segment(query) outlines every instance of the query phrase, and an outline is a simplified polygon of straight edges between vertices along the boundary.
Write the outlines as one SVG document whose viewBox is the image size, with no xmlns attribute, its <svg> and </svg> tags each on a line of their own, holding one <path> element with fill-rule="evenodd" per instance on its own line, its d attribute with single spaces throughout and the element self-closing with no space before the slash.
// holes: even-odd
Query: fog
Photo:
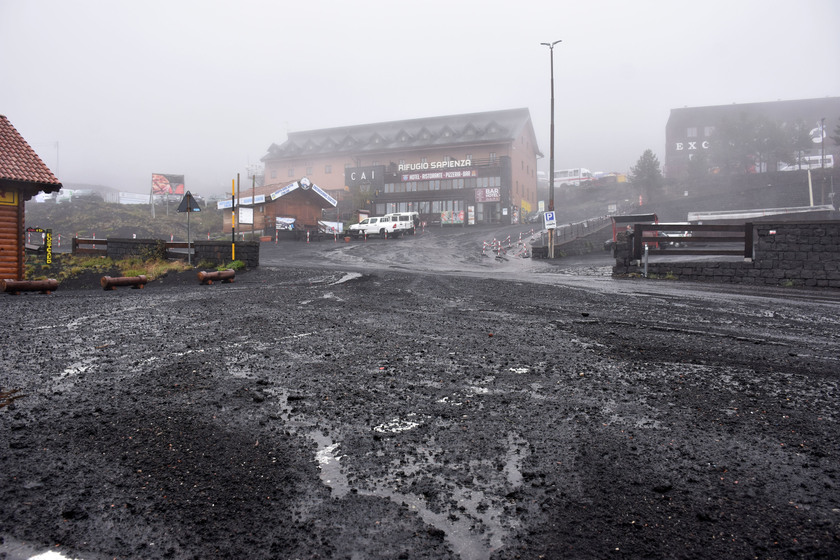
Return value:
<svg viewBox="0 0 840 560">
<path fill-rule="evenodd" d="M 246 0 L 226 1 L 0 0 L 0 109 L 64 183 L 100 184 L 124 191 L 148 192 L 152 173 L 184 174 L 187 190 L 210 195 L 228 190 L 231 179 L 258 164 L 272 143 L 283 143 L 288 132 L 368 123 L 524 107 L 529 109 L 543 154 L 539 168 L 548 168 L 550 119 L 550 56 L 542 42 L 563 41 L 555 47 L 555 167 L 583 166 L 595 171 L 627 171 L 649 147 L 664 162 L 665 127 L 671 108 L 837 96 L 840 92 L 840 4 L 836 0 L 570 1 L 545 0 L 504 3 L 470 0 L 407 2 L 380 0 L 287 2 Z"/>
</svg>

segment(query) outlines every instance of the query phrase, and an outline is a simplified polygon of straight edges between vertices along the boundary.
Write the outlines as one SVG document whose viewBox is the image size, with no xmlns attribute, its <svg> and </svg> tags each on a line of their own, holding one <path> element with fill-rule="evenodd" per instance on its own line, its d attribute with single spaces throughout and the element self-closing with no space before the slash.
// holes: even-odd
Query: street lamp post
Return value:
<svg viewBox="0 0 840 560">
<path fill-rule="evenodd" d="M 821 152 L 822 152 L 821 157 L 821 166 L 824 173 L 825 167 L 825 136 L 826 138 L 825 129 L 825 116 L 821 120 L 820 130 Z"/>
<path fill-rule="evenodd" d="M 549 185 L 549 203 L 548 210 L 554 213 L 554 111 L 554 92 L 553 49 L 556 44 L 562 41 L 558 40 L 551 43 L 540 43 L 550 48 L 551 80 L 551 105 L 550 128 L 550 162 Z M 548 253 L 549 258 L 554 258 L 554 231 L 549 232 L 549 242 Z"/>
</svg>

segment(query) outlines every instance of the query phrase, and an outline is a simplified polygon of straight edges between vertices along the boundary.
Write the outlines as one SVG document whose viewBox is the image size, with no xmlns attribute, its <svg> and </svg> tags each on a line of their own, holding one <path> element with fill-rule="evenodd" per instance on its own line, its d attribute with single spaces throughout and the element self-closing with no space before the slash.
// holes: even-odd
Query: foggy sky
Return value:
<svg viewBox="0 0 840 560">
<path fill-rule="evenodd" d="M 289 2 L 245 0 L 230 1 L 0 0 L 0 109 L 64 183 L 101 184 L 125 191 L 148 192 L 152 173 L 184 174 L 188 190 L 203 194 L 224 193 L 235 175 L 258 163 L 272 143 L 282 143 L 292 131 L 525 107 L 530 110 L 543 159 L 537 167 L 548 169 L 550 118 L 550 51 L 539 43 L 563 40 L 555 48 L 555 166 L 626 172 L 649 147 L 664 165 L 664 127 L 671 108 L 840 96 L 840 3 L 835 0 L 621 0 L 488 2 L 484 0 L 427 0 L 421 3 L 378 0 Z"/>
</svg>

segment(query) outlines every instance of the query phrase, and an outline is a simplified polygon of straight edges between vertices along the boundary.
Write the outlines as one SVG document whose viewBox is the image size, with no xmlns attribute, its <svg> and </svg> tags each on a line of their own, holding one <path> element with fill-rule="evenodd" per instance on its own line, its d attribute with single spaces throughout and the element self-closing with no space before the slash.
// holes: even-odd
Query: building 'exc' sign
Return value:
<svg viewBox="0 0 840 560">
<path fill-rule="evenodd" d="M 690 141 L 688 142 L 676 142 L 675 147 L 676 151 L 694 151 L 698 149 L 697 144 L 698 146 L 698 141 Z M 709 141 L 703 141 L 699 143 L 702 149 L 709 149 Z"/>
</svg>

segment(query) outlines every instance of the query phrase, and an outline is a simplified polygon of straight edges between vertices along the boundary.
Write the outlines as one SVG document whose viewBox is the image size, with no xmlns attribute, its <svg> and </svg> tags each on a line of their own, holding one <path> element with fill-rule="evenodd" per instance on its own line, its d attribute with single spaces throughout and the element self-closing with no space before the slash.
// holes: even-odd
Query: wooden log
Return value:
<svg viewBox="0 0 840 560">
<path fill-rule="evenodd" d="M 41 293 L 49 294 L 53 291 L 57 289 L 59 284 L 57 280 L 52 279 L 29 281 L 24 280 L 2 279 L 0 282 L 0 292 L 11 293 L 9 294 L 18 295 L 22 292 L 27 291 L 37 291 Z"/>
<path fill-rule="evenodd" d="M 104 290 L 114 290 L 119 286 L 129 286 L 135 289 L 143 289 L 148 280 L 144 274 L 139 276 L 129 277 L 115 277 L 103 276 L 99 282 Z"/>
<path fill-rule="evenodd" d="M 200 271 L 198 274 L 198 278 L 201 284 L 203 285 L 207 284 L 212 285 L 213 281 L 219 280 L 225 283 L 233 283 L 235 276 L 235 270 L 231 269 L 227 269 L 222 271 Z"/>
</svg>

